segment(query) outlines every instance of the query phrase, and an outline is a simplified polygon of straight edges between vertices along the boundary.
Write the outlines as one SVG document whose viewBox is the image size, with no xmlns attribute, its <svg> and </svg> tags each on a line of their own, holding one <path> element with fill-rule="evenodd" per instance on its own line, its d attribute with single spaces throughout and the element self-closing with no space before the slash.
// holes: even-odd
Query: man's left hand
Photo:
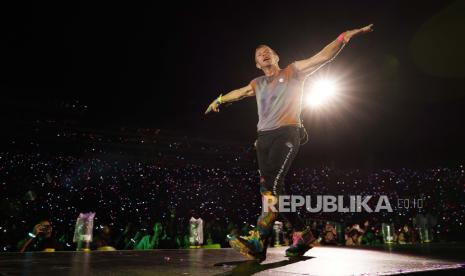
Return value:
<svg viewBox="0 0 465 276">
<path fill-rule="evenodd" d="M 373 24 L 370 24 L 366 26 L 361 28 L 348 31 L 344 34 L 344 41 L 345 43 L 349 42 L 352 37 L 362 34 L 369 33 L 373 31 Z"/>
</svg>

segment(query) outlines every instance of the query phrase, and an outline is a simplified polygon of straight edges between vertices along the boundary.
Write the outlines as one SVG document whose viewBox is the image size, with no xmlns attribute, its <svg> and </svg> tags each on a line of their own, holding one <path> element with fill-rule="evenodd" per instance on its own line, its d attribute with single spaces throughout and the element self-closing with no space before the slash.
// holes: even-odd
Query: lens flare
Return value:
<svg viewBox="0 0 465 276">
<path fill-rule="evenodd" d="M 310 91 L 306 99 L 306 104 L 312 107 L 317 107 L 322 105 L 326 103 L 332 99 L 337 93 L 337 87 L 336 83 L 332 80 L 328 79 L 322 79 L 317 81 L 310 87 Z"/>
</svg>

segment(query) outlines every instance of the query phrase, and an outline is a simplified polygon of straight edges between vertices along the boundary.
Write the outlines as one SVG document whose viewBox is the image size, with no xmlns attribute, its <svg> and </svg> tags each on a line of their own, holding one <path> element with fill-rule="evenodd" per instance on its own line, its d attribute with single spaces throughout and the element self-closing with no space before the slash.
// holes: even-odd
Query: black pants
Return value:
<svg viewBox="0 0 465 276">
<path fill-rule="evenodd" d="M 284 180 L 294 159 L 298 152 L 300 145 L 300 128 L 293 126 L 286 126 L 274 130 L 259 132 L 256 146 L 259 169 L 260 169 L 260 191 L 262 195 L 270 195 L 277 196 L 286 194 Z M 300 218 L 297 213 L 293 212 L 279 214 L 285 221 L 291 224 L 294 231 L 302 231 L 305 225 Z M 262 227 L 262 232 L 267 234 L 271 232 L 271 228 L 277 217 L 262 213 L 257 224 Z"/>
</svg>

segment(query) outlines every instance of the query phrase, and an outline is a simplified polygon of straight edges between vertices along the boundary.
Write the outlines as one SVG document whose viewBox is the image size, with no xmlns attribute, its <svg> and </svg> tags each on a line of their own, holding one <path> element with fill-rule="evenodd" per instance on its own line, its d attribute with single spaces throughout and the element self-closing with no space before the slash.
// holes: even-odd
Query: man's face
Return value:
<svg viewBox="0 0 465 276">
<path fill-rule="evenodd" d="M 104 225 L 106 226 L 103 226 L 102 232 L 105 234 L 109 234 L 111 230 L 109 227 L 110 226 Z"/>
<path fill-rule="evenodd" d="M 270 47 L 264 46 L 256 50 L 255 57 L 257 68 L 262 69 L 260 68 L 277 64 L 279 60 L 279 58 Z"/>
<path fill-rule="evenodd" d="M 44 221 L 39 224 L 41 224 L 40 227 L 41 231 L 45 237 L 50 237 L 53 229 L 51 223 L 47 221 Z"/>
</svg>

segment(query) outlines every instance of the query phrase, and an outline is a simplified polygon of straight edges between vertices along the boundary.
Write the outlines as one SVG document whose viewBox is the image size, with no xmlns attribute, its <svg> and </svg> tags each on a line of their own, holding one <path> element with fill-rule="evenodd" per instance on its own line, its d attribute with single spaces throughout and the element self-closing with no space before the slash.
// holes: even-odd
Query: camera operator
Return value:
<svg viewBox="0 0 465 276">
<path fill-rule="evenodd" d="M 49 251 L 62 250 L 62 246 L 58 243 L 55 237 L 51 223 L 47 220 L 43 220 L 34 226 L 32 233 L 28 233 L 28 237 L 24 240 L 20 250 L 21 253 L 28 251 Z"/>
</svg>

